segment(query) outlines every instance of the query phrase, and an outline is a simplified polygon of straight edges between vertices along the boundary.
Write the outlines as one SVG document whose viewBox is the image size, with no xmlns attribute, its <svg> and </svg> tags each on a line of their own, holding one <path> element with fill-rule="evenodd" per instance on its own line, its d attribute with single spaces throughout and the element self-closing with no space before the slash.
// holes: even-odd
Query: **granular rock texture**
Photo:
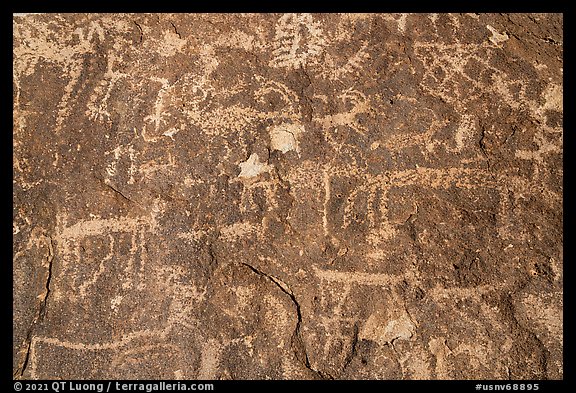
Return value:
<svg viewBox="0 0 576 393">
<path fill-rule="evenodd" d="M 563 15 L 553 14 L 224 14 L 41 14 L 13 16 L 13 187 L 13 280 L 14 290 L 13 371 L 15 378 L 301 379 L 562 379 L 563 119 Z"/>
</svg>

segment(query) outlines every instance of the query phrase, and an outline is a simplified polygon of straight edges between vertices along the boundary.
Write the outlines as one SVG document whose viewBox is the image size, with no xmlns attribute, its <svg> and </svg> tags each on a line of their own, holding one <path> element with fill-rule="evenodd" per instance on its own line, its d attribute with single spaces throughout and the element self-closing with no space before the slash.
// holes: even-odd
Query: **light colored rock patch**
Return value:
<svg viewBox="0 0 576 393">
<path fill-rule="evenodd" d="M 236 241 L 239 239 L 252 235 L 253 233 L 257 233 L 257 228 L 253 225 L 246 222 L 236 223 L 222 228 L 220 236 L 223 240 L 230 241 Z"/>
<path fill-rule="evenodd" d="M 505 31 L 504 34 L 499 33 L 495 28 L 489 25 L 486 25 L 487 29 L 492 33 L 492 36 L 488 38 L 493 44 L 498 45 L 503 42 L 507 41 L 509 38 L 508 34 Z"/>
<path fill-rule="evenodd" d="M 257 176 L 270 170 L 270 165 L 260 162 L 258 154 L 254 153 L 250 155 L 247 161 L 240 163 L 239 166 L 241 169 L 241 173 L 237 176 L 240 178 L 252 178 Z"/>
<path fill-rule="evenodd" d="M 555 302 L 550 298 L 546 296 L 536 296 L 532 294 L 528 294 L 520 301 L 522 302 L 520 308 L 528 320 L 541 326 L 542 327 L 541 331 L 546 332 L 547 330 L 546 338 L 561 343 L 563 342 L 563 322 L 562 303 L 559 304 Z"/>
<path fill-rule="evenodd" d="M 469 115 L 464 115 L 457 131 L 455 137 L 456 147 L 456 151 L 461 152 L 464 148 L 467 141 L 471 139 L 475 131 L 475 124 L 473 118 Z"/>
<path fill-rule="evenodd" d="M 544 109 L 555 110 L 563 113 L 563 86 L 554 84 L 550 84 L 547 88 L 544 93 L 545 104 L 544 105 Z"/>
<path fill-rule="evenodd" d="M 452 355 L 452 351 L 448 347 L 446 344 L 446 339 L 442 338 L 432 338 L 429 342 L 428 346 L 430 351 L 436 358 L 436 379 L 452 379 L 449 374 L 450 365 L 448 361 L 448 356 Z"/>
<path fill-rule="evenodd" d="M 367 339 L 375 341 L 383 345 L 390 343 L 396 339 L 408 340 L 412 337 L 415 331 L 415 327 L 410 318 L 406 313 L 399 315 L 396 319 L 386 318 L 379 312 L 375 312 L 367 320 L 359 335 L 359 339 Z"/>
<path fill-rule="evenodd" d="M 215 378 L 218 368 L 222 350 L 222 345 L 215 340 L 212 339 L 205 342 L 202 349 L 201 358 L 201 362 L 199 370 L 198 369 L 197 379 L 211 379 Z"/>
<path fill-rule="evenodd" d="M 287 124 L 289 123 L 275 126 L 270 129 L 270 146 L 272 150 L 278 150 L 284 153 L 292 150 L 300 154 L 300 150 L 298 140 L 299 136 L 304 130 L 302 125 L 296 124 Z"/>
</svg>

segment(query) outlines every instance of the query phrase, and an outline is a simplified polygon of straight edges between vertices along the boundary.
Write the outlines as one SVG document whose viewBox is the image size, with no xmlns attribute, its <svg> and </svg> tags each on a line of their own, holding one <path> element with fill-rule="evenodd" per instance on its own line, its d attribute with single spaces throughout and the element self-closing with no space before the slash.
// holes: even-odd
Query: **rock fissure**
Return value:
<svg viewBox="0 0 576 393">
<path fill-rule="evenodd" d="M 305 344 L 301 336 L 301 331 L 302 319 L 301 308 L 294 294 L 290 289 L 283 281 L 256 268 L 246 263 L 241 263 L 255 273 L 271 281 L 285 294 L 290 298 L 295 307 L 297 318 L 297 322 L 291 339 L 292 341 L 292 348 L 297 359 L 309 370 L 324 380 L 325 376 L 320 372 L 312 367 L 307 353 Z"/>
</svg>

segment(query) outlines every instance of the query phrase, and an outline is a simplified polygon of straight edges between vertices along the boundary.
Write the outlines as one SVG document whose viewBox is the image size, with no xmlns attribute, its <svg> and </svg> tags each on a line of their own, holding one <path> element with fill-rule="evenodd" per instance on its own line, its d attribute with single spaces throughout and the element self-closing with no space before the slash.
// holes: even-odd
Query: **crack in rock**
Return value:
<svg viewBox="0 0 576 393">
<path fill-rule="evenodd" d="M 307 353 L 306 348 L 301 336 L 301 331 L 302 319 L 301 308 L 294 294 L 287 284 L 281 280 L 258 269 L 244 262 L 241 263 L 255 273 L 271 281 L 284 293 L 289 296 L 296 309 L 297 317 L 297 323 L 291 338 L 292 342 L 292 347 L 296 357 L 305 367 L 321 379 L 334 379 L 317 370 L 312 367 Z"/>
<path fill-rule="evenodd" d="M 26 346 L 26 352 L 20 366 L 18 367 L 13 375 L 15 377 L 22 378 L 27 368 L 29 362 L 33 331 L 35 326 L 40 322 L 44 320 L 47 314 L 47 307 L 49 296 L 51 292 L 50 284 L 52 279 L 53 271 L 54 250 L 51 237 L 42 235 L 41 239 L 45 240 L 48 247 L 48 254 L 46 257 L 46 265 L 47 273 L 44 286 L 45 292 L 40 302 L 38 312 L 35 317 L 27 332 L 25 341 L 24 342 Z"/>
</svg>

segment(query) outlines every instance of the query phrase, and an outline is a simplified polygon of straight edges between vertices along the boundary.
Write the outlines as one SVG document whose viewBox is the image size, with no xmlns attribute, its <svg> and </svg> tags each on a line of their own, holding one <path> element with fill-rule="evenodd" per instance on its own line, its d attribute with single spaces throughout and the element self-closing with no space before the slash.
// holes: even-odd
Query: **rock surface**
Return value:
<svg viewBox="0 0 576 393">
<path fill-rule="evenodd" d="M 13 230 L 14 301 L 13 370 L 15 378 L 333 379 L 562 379 L 563 120 L 563 43 L 561 14 L 385 14 L 211 15 L 161 14 L 40 14 L 13 16 L 14 189 Z"/>
</svg>

